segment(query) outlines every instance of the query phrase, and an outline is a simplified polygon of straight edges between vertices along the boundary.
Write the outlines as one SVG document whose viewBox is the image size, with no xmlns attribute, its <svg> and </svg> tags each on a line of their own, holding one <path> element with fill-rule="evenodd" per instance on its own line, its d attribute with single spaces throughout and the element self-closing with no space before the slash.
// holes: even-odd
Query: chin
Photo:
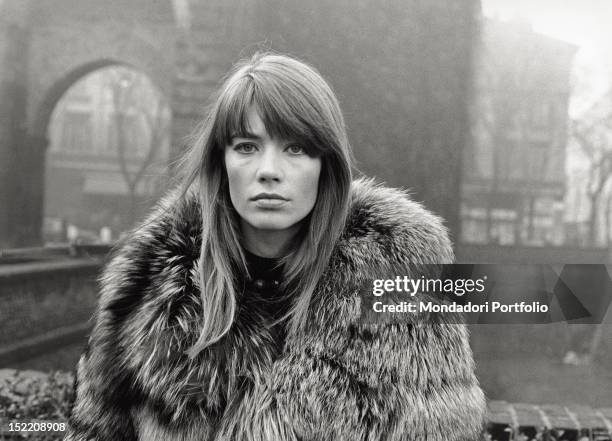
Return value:
<svg viewBox="0 0 612 441">
<path fill-rule="evenodd" d="M 284 216 L 256 216 L 251 219 L 247 219 L 247 222 L 255 229 L 271 231 L 278 230 L 283 230 L 287 229 L 291 227 L 296 223 L 289 219 L 284 218 Z"/>
<path fill-rule="evenodd" d="M 264 221 L 262 222 L 255 222 L 251 223 L 252 227 L 259 230 L 274 231 L 279 230 L 277 231 L 285 230 L 291 227 L 293 225 L 289 223 L 276 222 Z"/>
</svg>

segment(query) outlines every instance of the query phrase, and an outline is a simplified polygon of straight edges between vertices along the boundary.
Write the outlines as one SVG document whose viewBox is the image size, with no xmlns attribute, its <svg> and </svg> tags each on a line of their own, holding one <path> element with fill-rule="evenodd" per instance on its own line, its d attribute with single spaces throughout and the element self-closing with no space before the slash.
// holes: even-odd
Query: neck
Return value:
<svg viewBox="0 0 612 441">
<path fill-rule="evenodd" d="M 292 239 L 294 238 L 299 228 L 298 224 L 287 229 L 281 230 L 263 230 L 255 229 L 243 221 L 242 227 L 243 239 L 243 246 L 249 251 L 257 256 L 269 258 L 278 258 L 283 256 L 284 252 L 288 249 Z"/>
</svg>

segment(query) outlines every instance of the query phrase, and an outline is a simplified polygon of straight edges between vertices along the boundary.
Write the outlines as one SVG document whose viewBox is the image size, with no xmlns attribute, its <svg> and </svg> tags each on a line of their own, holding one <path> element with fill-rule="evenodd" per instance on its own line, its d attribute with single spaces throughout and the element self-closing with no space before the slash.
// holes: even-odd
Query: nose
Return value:
<svg viewBox="0 0 612 441">
<path fill-rule="evenodd" d="M 261 156 L 256 176 L 257 181 L 261 183 L 275 181 L 280 182 L 283 176 L 282 167 L 280 160 L 280 156 L 276 148 L 271 147 L 269 148 L 265 148 Z"/>
</svg>

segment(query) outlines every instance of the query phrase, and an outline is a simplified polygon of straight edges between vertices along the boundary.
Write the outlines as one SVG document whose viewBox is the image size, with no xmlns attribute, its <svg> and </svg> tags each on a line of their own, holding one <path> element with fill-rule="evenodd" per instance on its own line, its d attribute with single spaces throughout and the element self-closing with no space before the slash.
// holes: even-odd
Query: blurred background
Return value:
<svg viewBox="0 0 612 441">
<path fill-rule="evenodd" d="M 73 371 L 86 338 L 97 296 L 96 277 L 112 244 L 135 224 L 173 183 L 174 165 L 222 78 L 234 62 L 263 48 L 287 52 L 314 64 L 332 84 L 342 104 L 360 170 L 391 185 L 410 188 L 415 198 L 448 220 L 459 262 L 610 264 L 612 231 L 612 4 L 605 0 L 389 0 L 378 2 L 362 0 L 35 0 L 0 0 L 0 368 Z M 543 325 L 473 325 L 471 337 L 479 376 L 489 399 L 557 405 L 574 404 L 612 409 L 612 319 L 608 313 L 602 325 L 555 324 Z"/>
</svg>

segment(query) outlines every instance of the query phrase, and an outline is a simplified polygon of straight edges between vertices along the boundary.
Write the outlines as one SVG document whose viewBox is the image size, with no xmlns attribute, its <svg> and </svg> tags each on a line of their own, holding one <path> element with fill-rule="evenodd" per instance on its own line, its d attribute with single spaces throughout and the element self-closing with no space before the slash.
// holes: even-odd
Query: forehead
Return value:
<svg viewBox="0 0 612 441">
<path fill-rule="evenodd" d="M 265 125 L 258 112 L 255 106 L 251 105 L 246 113 L 246 127 L 250 133 L 256 135 L 260 137 L 268 135 Z"/>
<path fill-rule="evenodd" d="M 231 134 L 231 139 L 236 138 L 250 138 L 265 139 L 274 138 L 274 136 L 270 135 L 267 130 L 264 122 L 260 116 L 258 111 L 255 106 L 250 106 L 248 110 L 246 111 L 244 121 L 244 128 L 238 132 Z"/>
<path fill-rule="evenodd" d="M 274 89 L 265 91 L 247 88 L 250 83 L 241 83 L 245 90 L 237 90 L 226 96 L 219 109 L 219 113 L 215 125 L 215 142 L 218 147 L 231 145 L 235 142 L 235 138 L 242 138 L 267 137 L 281 142 L 296 141 L 306 144 L 317 150 L 320 150 L 314 138 L 318 132 L 312 121 L 312 115 L 299 114 L 295 113 L 301 106 L 292 104 L 291 95 L 277 93 Z"/>
</svg>

